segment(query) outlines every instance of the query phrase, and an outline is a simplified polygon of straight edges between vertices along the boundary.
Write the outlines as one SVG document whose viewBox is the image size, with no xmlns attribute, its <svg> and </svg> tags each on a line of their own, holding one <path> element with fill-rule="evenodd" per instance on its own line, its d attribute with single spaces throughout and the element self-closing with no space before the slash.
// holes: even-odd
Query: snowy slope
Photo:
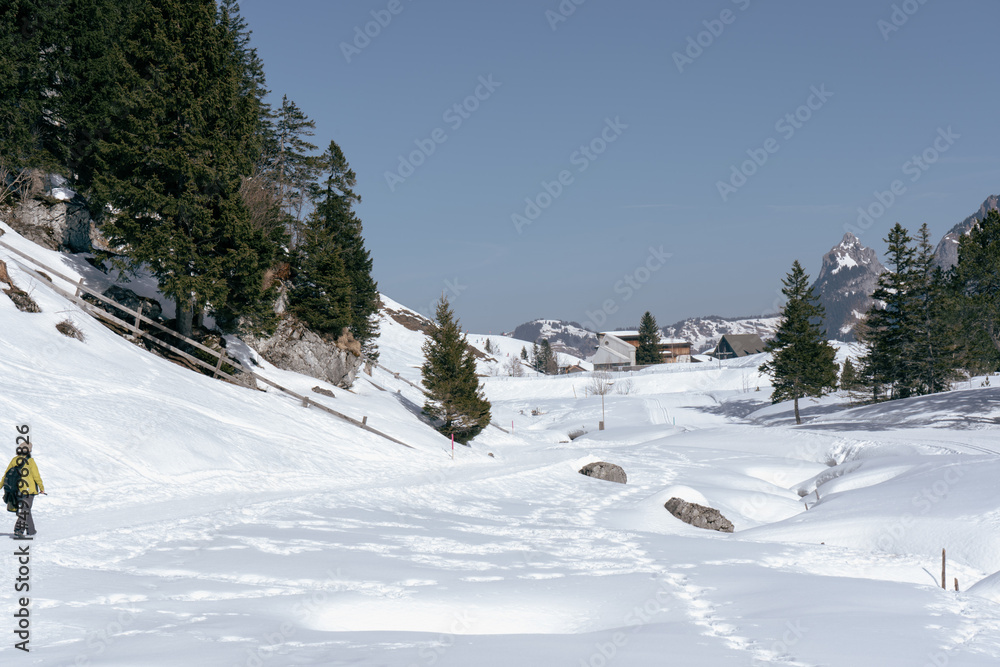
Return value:
<svg viewBox="0 0 1000 667">
<path fill-rule="evenodd" d="M 243 389 L 187 371 L 128 344 L 22 273 L 2 248 L 15 282 L 32 292 L 43 313 L 20 313 L 0 294 L 0 434 L 13 450 L 14 424 L 30 424 L 39 467 L 49 493 L 35 502 L 39 535 L 31 545 L 31 653 L 16 652 L 10 641 L 0 644 L 0 663 L 29 665 L 392 665 L 996 665 L 1000 659 L 1000 613 L 995 572 L 1000 571 L 996 389 L 977 389 L 856 409 L 835 396 L 815 405 L 801 428 L 787 425 L 788 405 L 769 406 L 767 381 L 756 374 L 761 356 L 709 364 L 679 364 L 614 376 L 615 387 L 603 398 L 587 392 L 588 375 L 484 378 L 496 420 L 514 432 L 490 428 L 452 459 L 449 443 L 419 419 L 420 392 L 383 369 L 360 377 L 353 390 L 315 398 L 383 429 L 416 447 L 406 449 L 277 394 Z M 404 378 L 419 380 L 421 333 L 384 321 L 381 362 Z M 703 531 L 679 522 L 662 508 L 672 495 L 719 508 L 737 526 L 734 535 Z M 625 486 L 584 477 L 576 470 L 597 459 L 621 464 L 629 476 Z M 0 557 L 0 601 L 12 630 L 14 557 Z M 8 231 L 3 240 L 71 273 L 74 260 L 39 249 Z M 319 382 L 264 366 L 260 371 L 304 393 Z M 940 548 L 949 549 L 948 577 L 960 580 L 962 592 L 940 590 Z M 84 342 L 62 337 L 53 326 L 70 316 L 87 336 Z"/>
</svg>

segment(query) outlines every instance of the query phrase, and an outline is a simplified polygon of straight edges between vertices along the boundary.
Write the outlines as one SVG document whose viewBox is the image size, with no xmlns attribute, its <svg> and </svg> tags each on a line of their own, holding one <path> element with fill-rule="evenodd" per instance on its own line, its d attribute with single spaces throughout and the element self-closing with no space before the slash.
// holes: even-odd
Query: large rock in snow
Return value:
<svg viewBox="0 0 1000 667">
<path fill-rule="evenodd" d="M 289 316 L 282 319 L 274 335 L 268 338 L 247 337 L 245 341 L 265 359 L 279 368 L 305 374 L 346 389 L 352 385 L 357 373 L 363 362 L 358 343 L 352 340 L 336 342 L 323 338 L 309 329 L 297 318 Z"/>
<path fill-rule="evenodd" d="M 586 465 L 579 471 L 581 474 L 608 481 L 626 484 L 627 478 L 625 471 L 618 465 L 606 462 L 594 462 Z"/>
<path fill-rule="evenodd" d="M 673 497 L 665 503 L 665 508 L 675 517 L 695 527 L 730 533 L 734 532 L 734 525 L 716 509 L 685 501 L 679 498 Z"/>
</svg>

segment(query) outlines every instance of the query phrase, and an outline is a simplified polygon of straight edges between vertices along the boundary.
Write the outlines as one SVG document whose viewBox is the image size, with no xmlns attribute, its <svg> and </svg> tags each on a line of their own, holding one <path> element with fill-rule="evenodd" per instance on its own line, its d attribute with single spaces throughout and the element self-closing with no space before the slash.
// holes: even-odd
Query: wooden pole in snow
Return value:
<svg viewBox="0 0 1000 667">
<path fill-rule="evenodd" d="M 942 572 L 941 577 L 942 589 L 946 589 L 946 551 L 943 547 L 942 552 Z"/>
</svg>

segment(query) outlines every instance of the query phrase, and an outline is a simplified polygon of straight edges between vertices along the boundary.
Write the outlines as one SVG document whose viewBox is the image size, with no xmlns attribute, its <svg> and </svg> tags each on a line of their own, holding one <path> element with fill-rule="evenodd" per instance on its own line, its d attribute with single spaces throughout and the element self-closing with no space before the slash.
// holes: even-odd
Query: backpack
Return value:
<svg viewBox="0 0 1000 667">
<path fill-rule="evenodd" d="M 22 479 L 22 471 L 26 469 L 28 457 L 22 455 L 20 463 L 11 467 L 4 476 L 3 485 L 3 501 L 7 506 L 7 510 L 11 512 L 17 512 L 19 505 L 21 495 L 19 486 Z"/>
</svg>

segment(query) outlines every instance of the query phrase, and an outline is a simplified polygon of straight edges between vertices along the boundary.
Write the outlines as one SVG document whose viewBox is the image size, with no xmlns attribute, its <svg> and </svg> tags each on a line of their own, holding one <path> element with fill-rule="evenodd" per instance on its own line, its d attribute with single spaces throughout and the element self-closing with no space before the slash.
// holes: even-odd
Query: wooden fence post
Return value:
<svg viewBox="0 0 1000 667">
<path fill-rule="evenodd" d="M 140 302 L 139 308 L 138 308 L 133 329 L 133 335 L 137 335 L 140 327 L 141 318 L 145 303 L 144 302 Z"/>
<path fill-rule="evenodd" d="M 213 378 L 217 378 L 222 365 L 225 358 L 225 352 L 220 353 L 213 375 Z"/>
<path fill-rule="evenodd" d="M 80 286 L 82 286 L 84 281 L 85 280 L 81 277 L 78 282 L 77 289 L 76 287 L 75 294 L 75 298 L 79 298 L 81 294 L 81 291 Z"/>
</svg>

